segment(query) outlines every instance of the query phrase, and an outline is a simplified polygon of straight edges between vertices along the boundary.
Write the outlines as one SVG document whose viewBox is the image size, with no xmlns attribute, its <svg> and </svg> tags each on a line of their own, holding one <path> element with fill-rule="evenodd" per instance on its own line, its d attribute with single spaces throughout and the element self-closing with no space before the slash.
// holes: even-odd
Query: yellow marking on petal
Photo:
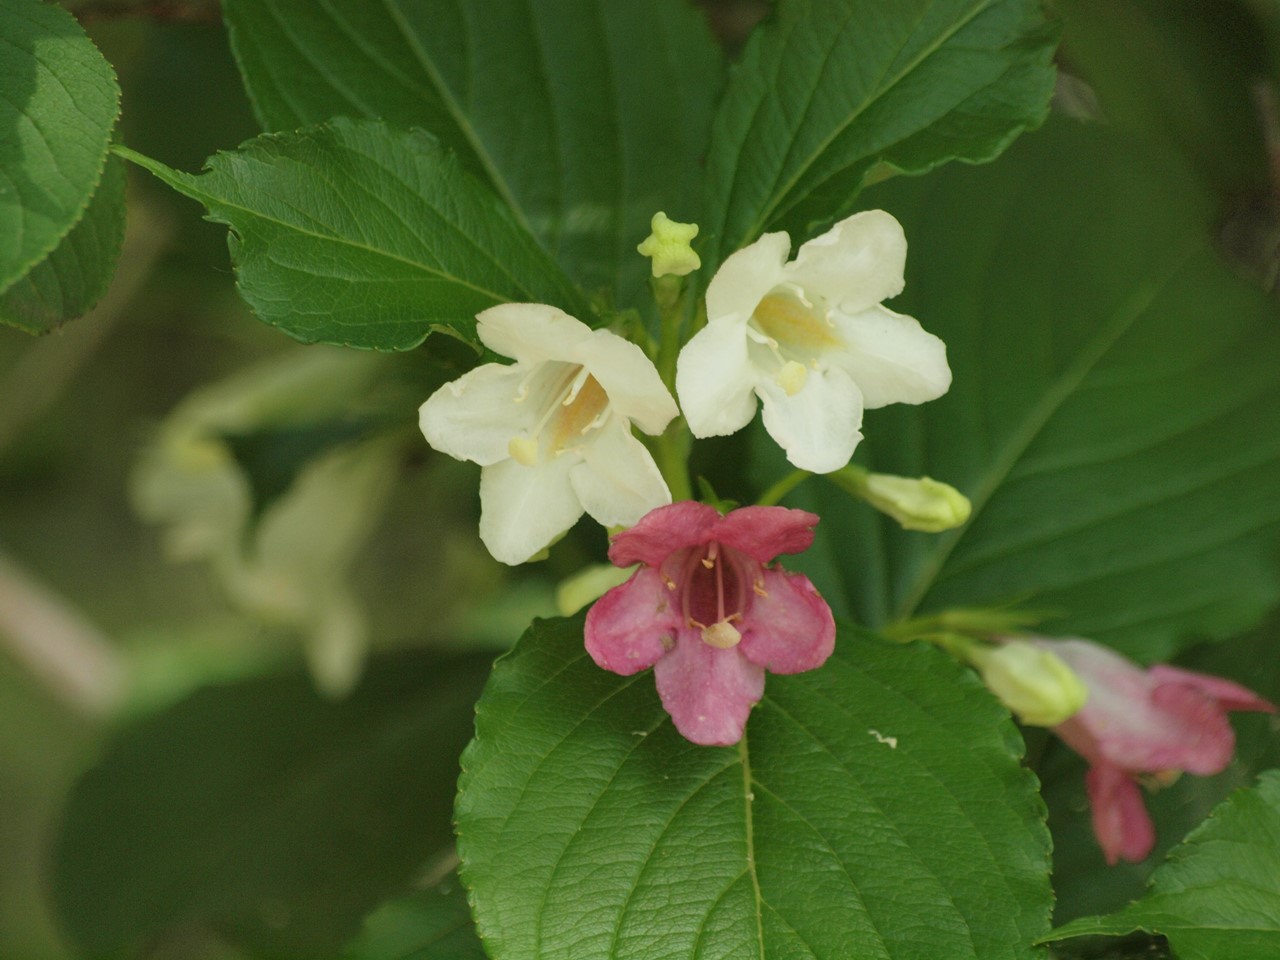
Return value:
<svg viewBox="0 0 1280 960">
<path fill-rule="evenodd" d="M 807 354 L 826 348 L 845 346 L 839 338 L 824 306 L 810 302 L 801 290 L 784 285 L 776 288 L 762 299 L 756 307 L 752 318 L 762 333 L 783 347 Z"/>
</svg>

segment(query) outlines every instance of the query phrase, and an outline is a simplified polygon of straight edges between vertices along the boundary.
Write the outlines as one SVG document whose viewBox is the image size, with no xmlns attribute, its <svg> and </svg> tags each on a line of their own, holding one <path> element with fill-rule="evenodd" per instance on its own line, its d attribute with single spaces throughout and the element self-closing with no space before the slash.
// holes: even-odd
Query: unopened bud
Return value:
<svg viewBox="0 0 1280 960">
<path fill-rule="evenodd" d="M 651 219 L 651 234 L 637 246 L 637 252 L 652 259 L 652 276 L 656 278 L 668 275 L 684 276 L 701 267 L 700 259 L 690 244 L 700 228 L 695 224 L 686 224 L 670 220 L 663 212 L 658 212 Z"/>
<path fill-rule="evenodd" d="M 913 478 L 884 474 L 871 473 L 867 475 L 862 488 L 862 495 L 872 506 L 894 518 L 904 529 L 935 533 L 958 527 L 967 521 L 971 512 L 970 500 L 953 487 L 928 477 Z"/>
<path fill-rule="evenodd" d="M 1023 640 L 1012 640 L 996 646 L 976 646 L 967 651 L 967 657 L 979 671 L 985 684 L 1024 724 L 1047 727 L 1057 726 L 1067 720 L 1082 708 L 1088 696 L 1088 689 L 1073 670 L 1057 655 Z"/>
</svg>

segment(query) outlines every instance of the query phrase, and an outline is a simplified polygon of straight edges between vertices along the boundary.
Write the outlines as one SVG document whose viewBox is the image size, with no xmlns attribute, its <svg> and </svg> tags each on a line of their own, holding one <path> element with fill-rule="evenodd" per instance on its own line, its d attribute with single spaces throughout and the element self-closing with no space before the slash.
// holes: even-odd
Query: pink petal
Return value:
<svg viewBox="0 0 1280 960">
<path fill-rule="evenodd" d="M 1109 866 L 1121 859 L 1137 863 L 1148 856 L 1155 842 L 1155 832 L 1137 784 L 1123 771 L 1110 764 L 1092 766 L 1086 774 L 1086 786 L 1092 809 L 1092 821 L 1095 834 Z"/>
<path fill-rule="evenodd" d="M 1165 738 L 1168 742 L 1167 753 L 1152 755 L 1149 770 L 1178 769 L 1199 775 L 1209 775 L 1219 773 L 1230 763 L 1235 747 L 1235 736 L 1224 709 L 1214 700 L 1194 688 L 1177 683 L 1166 683 L 1156 688 L 1151 695 L 1151 703 L 1168 718 Z"/>
<path fill-rule="evenodd" d="M 825 662 L 834 648 L 835 626 L 830 608 L 807 577 L 775 569 L 762 571 L 765 596 L 756 595 L 751 599 L 742 624 L 743 637 L 737 648 L 743 656 L 775 673 L 797 673 L 817 668 Z"/>
<path fill-rule="evenodd" d="M 678 612 L 670 605 L 675 593 L 667 588 L 659 572 L 644 567 L 625 583 L 609 590 L 596 602 L 587 615 L 585 627 L 585 647 L 599 667 L 621 675 L 630 675 L 654 665 L 667 653 L 679 620 Z"/>
<path fill-rule="evenodd" d="M 816 515 L 802 510 L 779 507 L 749 506 L 734 510 L 720 520 L 712 538 L 744 553 L 761 563 L 767 563 L 780 554 L 792 554 L 804 551 L 811 546 L 814 535 L 813 530 L 820 518 Z"/>
<path fill-rule="evenodd" d="M 1244 687 L 1223 678 L 1186 670 L 1163 664 L 1156 664 L 1148 670 L 1149 676 L 1159 684 L 1176 683 L 1190 687 L 1215 700 L 1226 710 L 1255 711 L 1271 713 L 1277 712 L 1277 706 Z"/>
<path fill-rule="evenodd" d="M 656 508 L 647 514 L 634 526 L 614 536 L 608 553 L 611 563 L 624 567 L 640 562 L 650 567 L 659 567 L 671 553 L 686 547 L 708 542 L 720 518 L 719 512 L 709 505 L 691 501 L 682 501 Z"/>
<path fill-rule="evenodd" d="M 699 630 L 681 630 L 674 650 L 658 662 L 655 668 L 656 685 L 664 706 L 679 732 L 687 739 L 697 744 L 711 746 L 729 746 L 741 740 L 750 708 L 762 697 L 764 686 L 764 669 L 748 661 L 736 649 L 719 649 L 702 642 Z"/>
</svg>

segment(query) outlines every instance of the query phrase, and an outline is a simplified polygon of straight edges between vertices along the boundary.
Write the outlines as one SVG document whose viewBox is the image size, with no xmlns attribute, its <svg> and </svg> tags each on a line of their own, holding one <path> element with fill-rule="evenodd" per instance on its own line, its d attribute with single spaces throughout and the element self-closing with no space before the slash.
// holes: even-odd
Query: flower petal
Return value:
<svg viewBox="0 0 1280 960">
<path fill-rule="evenodd" d="M 582 461 L 571 469 L 569 476 L 574 492 L 585 511 L 603 526 L 632 525 L 655 508 L 672 502 L 670 492 L 648 450 L 632 435 L 629 421 L 614 414 L 603 426 L 592 432 L 581 450 Z"/>
<path fill-rule="evenodd" d="M 1235 735 L 1224 709 L 1213 699 L 1198 690 L 1180 683 L 1165 683 L 1156 687 L 1150 696 L 1153 709 L 1160 711 L 1165 721 L 1160 740 L 1142 742 L 1147 767 L 1143 768 L 1155 772 L 1167 769 L 1176 769 L 1199 775 L 1211 775 L 1222 771 L 1230 763 L 1235 750 Z M 1128 743 L 1117 744 L 1117 752 Z"/>
<path fill-rule="evenodd" d="M 621 675 L 630 675 L 652 666 L 668 652 L 680 614 L 670 603 L 676 593 L 668 589 L 658 570 L 642 568 L 625 583 L 606 592 L 588 612 L 585 627 L 585 647 L 598 666 Z"/>
<path fill-rule="evenodd" d="M 574 359 L 585 367 L 603 388 L 616 412 L 636 422 L 646 434 L 659 435 L 679 411 L 655 367 L 640 347 L 606 330 L 597 330 L 575 347 Z"/>
<path fill-rule="evenodd" d="M 1255 711 L 1271 713 L 1277 712 L 1276 706 L 1247 688 L 1226 679 L 1174 667 L 1164 664 L 1158 664 L 1149 668 L 1148 675 L 1159 685 L 1177 683 L 1188 686 L 1213 699 L 1225 710 Z"/>
<path fill-rule="evenodd" d="M 834 225 L 831 229 L 801 246 L 793 262 L 785 266 L 786 279 L 799 285 L 811 296 L 816 293 L 837 309 L 853 313 L 860 312 L 900 293 L 904 287 L 904 274 L 907 244 L 902 227 L 893 216 L 881 209 L 858 213 Z"/>
<path fill-rule="evenodd" d="M 860 389 L 843 369 L 837 367 L 824 370 L 810 370 L 800 391 L 788 396 L 781 386 L 770 379 L 760 381 L 756 389 L 763 402 L 763 423 L 770 436 L 782 447 L 791 463 L 799 468 L 817 473 L 828 473 L 846 465 L 862 435 L 860 431 L 863 408 Z"/>
<path fill-rule="evenodd" d="M 532 303 L 506 303 L 489 308 L 477 314 L 477 333 L 482 342 L 495 352 L 528 364 L 552 360 L 565 361 L 570 359 L 576 347 L 591 335 L 591 330 L 584 323 L 552 306 Z"/>
<path fill-rule="evenodd" d="M 664 706 L 679 732 L 687 739 L 700 745 L 725 746 L 735 744 L 741 739 L 751 707 L 762 697 L 764 686 L 764 668 L 750 662 L 735 649 L 719 649 L 703 643 L 697 630 L 680 630 L 674 650 L 658 661 L 655 667 L 656 685 Z"/>
<path fill-rule="evenodd" d="M 892 403 L 920 403 L 937 398 L 947 391 L 951 383 L 951 372 L 947 363 L 945 344 L 937 337 L 925 331 L 915 319 L 877 305 L 857 313 L 833 312 L 831 316 L 848 348 L 847 352 L 826 354 L 829 360 L 844 367 L 862 390 L 866 408 L 873 409 Z"/>
<path fill-rule="evenodd" d="M 573 455 L 560 455 L 530 467 L 510 459 L 482 468 L 480 490 L 481 505 L 480 537 L 493 556 L 501 562 L 513 565 L 525 562 L 570 528 L 582 514 L 583 509 L 570 483 L 569 472 L 580 460 Z"/>
<path fill-rule="evenodd" d="M 802 510 L 772 506 L 749 506 L 734 510 L 720 519 L 714 530 L 713 539 L 746 554 L 760 563 L 771 562 L 777 555 L 799 553 L 811 547 L 814 536 L 813 530 L 820 518 L 816 515 Z"/>
<path fill-rule="evenodd" d="M 706 297 L 707 316 L 711 325 L 722 318 L 735 317 L 743 321 L 749 319 L 761 299 L 786 278 L 784 266 L 790 251 L 790 238 L 784 231 L 762 235 L 759 239 L 729 256 L 720 267 L 708 286 Z"/>
<path fill-rule="evenodd" d="M 528 375 L 528 368 L 524 364 L 505 365 L 491 362 L 475 368 L 460 378 L 440 387 L 419 409 L 419 427 L 430 446 L 457 459 L 475 462 L 485 466 L 507 459 L 510 440 L 532 426 L 538 404 L 514 402 L 518 392 Z"/>
<path fill-rule="evenodd" d="M 1113 865 L 1120 859 L 1136 863 L 1146 858 L 1154 846 L 1155 832 L 1137 784 L 1123 770 L 1111 765 L 1104 764 L 1091 767 L 1086 775 L 1086 786 L 1090 801 L 1093 828 L 1108 864 Z"/>
<path fill-rule="evenodd" d="M 757 405 L 753 389 L 759 376 L 749 357 L 745 319 L 728 318 L 705 326 L 682 348 L 677 361 L 676 387 L 681 407 L 692 433 L 698 438 L 729 435 L 744 427 L 754 416 Z"/>
<path fill-rule="evenodd" d="M 835 626 L 830 608 L 807 577 L 774 569 L 763 570 L 763 594 L 754 597 L 743 619 L 742 637 L 738 649 L 744 657 L 774 673 L 797 673 L 817 668 L 827 660 L 834 648 Z"/>
<path fill-rule="evenodd" d="M 660 567 L 671 554 L 687 547 L 709 542 L 721 518 L 717 510 L 709 505 L 693 501 L 680 501 L 654 510 L 643 517 L 631 528 L 614 535 L 608 553 L 610 561 L 617 566 L 629 566 L 638 562 L 654 568 Z"/>
</svg>

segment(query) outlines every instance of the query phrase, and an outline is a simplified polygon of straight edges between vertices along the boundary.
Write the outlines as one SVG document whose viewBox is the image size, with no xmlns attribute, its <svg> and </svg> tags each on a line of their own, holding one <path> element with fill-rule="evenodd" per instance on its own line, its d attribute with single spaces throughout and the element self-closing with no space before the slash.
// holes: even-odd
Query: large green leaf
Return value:
<svg viewBox="0 0 1280 960">
<path fill-rule="evenodd" d="M 50 254 L 81 218 L 102 175 L 118 109 L 119 89 L 111 68 L 69 13 L 36 0 L 11 0 L 0 7 L 0 141 L 0 293 L 7 289 Z"/>
<path fill-rule="evenodd" d="M 708 162 L 710 205 L 706 225 L 711 265 L 768 229 L 787 229 L 803 240 L 847 213 L 868 171 L 880 161 L 905 172 L 921 172 L 953 158 L 981 162 L 995 157 L 1019 132 L 1042 122 L 1053 89 L 1055 30 L 1038 0 L 791 0 L 779 4 L 777 19 L 752 38 L 716 117 Z"/>
<path fill-rule="evenodd" d="M 260 318 L 300 340 L 388 350 L 417 346 L 432 330 L 443 330 L 474 341 L 475 313 L 487 307 L 509 301 L 551 303 L 583 316 L 587 310 L 571 283 L 499 201 L 422 131 L 400 131 L 378 122 L 338 119 L 329 124 L 293 134 L 260 136 L 231 153 L 215 154 L 203 175 L 181 173 L 131 151 L 121 151 L 177 190 L 204 204 L 213 220 L 228 224 L 240 293 Z"/>
<path fill-rule="evenodd" d="M 123 241 L 125 222 L 125 186 L 124 161 L 112 156 L 108 161 L 100 184 L 83 216 L 52 252 L 0 296 L 0 320 L 32 333 L 45 333 L 88 311 L 105 292 L 113 275 Z"/>
<path fill-rule="evenodd" d="M 733 957 L 790 960 L 850 958 L 984 960 L 1042 955 L 1030 943 L 1044 931 L 1049 907 L 1047 839 L 1033 777 L 1018 765 L 1021 743 L 1011 724 L 970 675 L 931 648 L 891 646 L 842 628 L 833 659 L 821 671 L 772 678 L 742 742 L 734 748 L 700 748 L 678 736 L 662 708 L 649 671 L 626 679 L 599 670 L 582 648 L 582 619 L 537 622 L 512 653 L 498 662 L 477 710 L 476 738 L 465 754 L 456 815 L 463 877 L 471 890 L 478 926 L 492 957 L 591 960 Z"/>
<path fill-rule="evenodd" d="M 487 669 L 486 658 L 446 659 L 419 653 L 374 659 L 364 682 L 342 703 L 323 700 L 304 675 L 259 679 L 201 691 L 177 706 L 122 733 L 103 758 L 75 787 L 66 810 L 57 855 L 55 894 L 66 928 L 91 956 L 133 956 L 143 944 L 210 930 L 252 946 L 274 958 L 334 956 L 373 905 L 404 890 L 425 861 L 450 843 L 449 817 L 459 753 L 470 731 L 471 707 Z"/>
<path fill-rule="evenodd" d="M 476 175 L 486 179 L 575 278 L 592 289 L 607 288 L 626 301 L 640 294 L 647 263 L 634 252 L 654 211 L 665 210 L 676 219 L 698 219 L 703 192 L 701 167 L 713 105 L 722 81 L 722 59 L 694 8 L 680 0 L 646 0 L 643 4 L 610 0 L 396 0 L 356 7 L 310 0 L 226 0 L 225 15 L 248 92 L 266 130 L 290 129 L 341 115 L 373 117 L 430 130 Z"/>
<path fill-rule="evenodd" d="M 1141 900 L 1110 916 L 1081 918 L 1053 931 L 1053 940 L 1090 935 L 1119 935 L 1140 929 L 1167 936 L 1180 960 L 1271 960 L 1280 955 L 1280 770 L 1264 774 L 1255 788 L 1237 792 L 1218 807 L 1152 875 L 1150 889 Z"/>
<path fill-rule="evenodd" d="M 910 243 L 905 294 L 893 303 L 946 341 L 955 381 L 945 398 L 917 407 L 895 406 L 869 414 L 859 455 L 885 472 L 943 477 L 971 497 L 975 512 L 966 527 L 939 535 L 904 532 L 833 489 L 816 487 L 811 503 L 825 519 L 818 532 L 857 619 L 873 624 L 947 607 L 1019 602 L 1052 615 L 1045 630 L 1095 637 L 1145 660 L 1166 657 L 1197 634 L 1222 637 L 1252 626 L 1280 597 L 1276 544 L 1280 517 L 1275 478 L 1280 470 L 1280 337 L 1274 306 L 1220 263 L 1212 247 L 1210 203 L 1188 173 L 1155 155 L 1129 148 L 1105 131 L 1065 121 L 1019 143 L 1000 163 L 978 168 L 954 167 L 922 180 L 899 180 L 878 187 L 872 199 L 902 219 Z"/>
</svg>

